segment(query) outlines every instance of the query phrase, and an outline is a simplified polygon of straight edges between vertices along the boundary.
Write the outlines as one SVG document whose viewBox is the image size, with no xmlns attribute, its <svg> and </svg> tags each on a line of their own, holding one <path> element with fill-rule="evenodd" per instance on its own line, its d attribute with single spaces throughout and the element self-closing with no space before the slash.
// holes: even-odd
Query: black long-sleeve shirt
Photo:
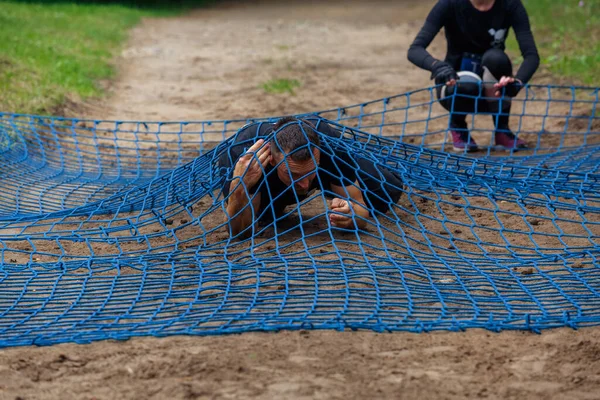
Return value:
<svg viewBox="0 0 600 400">
<path fill-rule="evenodd" d="M 447 42 L 447 52 L 445 60 L 458 70 L 464 53 L 472 53 L 481 55 L 490 48 L 505 49 L 505 41 L 511 26 L 514 31 L 524 60 L 515 77 L 525 83 L 529 81 L 539 66 L 539 57 L 531 29 L 528 16 L 521 0 L 496 0 L 492 8 L 484 13 L 474 7 L 469 0 L 440 0 L 433 8 L 427 18 L 424 25 L 416 37 L 408 52 L 408 59 L 417 66 L 430 71 L 435 60 L 426 49 L 443 26 Z"/>
</svg>

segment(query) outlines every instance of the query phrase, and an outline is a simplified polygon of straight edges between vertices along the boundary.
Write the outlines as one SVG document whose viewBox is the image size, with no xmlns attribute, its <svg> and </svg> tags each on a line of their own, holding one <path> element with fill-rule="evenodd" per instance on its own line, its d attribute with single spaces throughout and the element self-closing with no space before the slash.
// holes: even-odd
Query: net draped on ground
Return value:
<svg viewBox="0 0 600 400">
<path fill-rule="evenodd" d="M 436 101 L 433 87 L 372 102 L 314 113 L 345 133 L 343 139 L 326 139 L 332 146 L 400 174 L 404 183 L 402 197 L 387 214 L 375 213 L 361 231 L 345 231 L 328 225 L 327 199 L 318 190 L 277 223 L 259 228 L 246 240 L 229 239 L 221 189 L 225 178 L 216 161 L 231 143 L 231 136 L 250 120 L 199 122 L 153 122 L 97 121 L 0 114 L 1 189 L 0 194 L 0 346 L 78 342 L 149 335 L 212 334 L 285 329 L 370 329 L 378 331 L 460 330 L 476 326 L 492 330 L 590 326 L 600 324 L 600 117 L 597 112 L 599 88 L 532 86 L 513 101 L 511 127 L 534 147 L 522 152 L 500 152 L 491 145 L 491 116 L 469 116 L 472 133 L 484 150 L 469 156 L 448 153 L 448 114 Z"/>
</svg>

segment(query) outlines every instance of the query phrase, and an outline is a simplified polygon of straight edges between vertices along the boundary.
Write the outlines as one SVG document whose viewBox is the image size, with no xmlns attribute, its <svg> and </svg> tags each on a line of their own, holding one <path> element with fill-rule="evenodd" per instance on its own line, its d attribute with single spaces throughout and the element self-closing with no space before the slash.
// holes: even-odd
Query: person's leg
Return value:
<svg viewBox="0 0 600 400">
<path fill-rule="evenodd" d="M 503 97 L 502 101 L 494 99 L 494 94 L 495 90 L 491 84 L 498 82 L 502 76 L 512 76 L 512 64 L 505 52 L 499 49 L 489 49 L 482 57 L 482 66 L 484 70 L 483 75 L 483 81 L 491 85 L 485 85 L 485 94 L 487 102 L 487 109 L 494 114 L 493 116 L 494 124 L 497 130 L 508 130 L 509 116 L 511 103 L 509 99 Z"/>
<path fill-rule="evenodd" d="M 473 109 L 464 103 L 460 97 L 451 97 L 456 91 L 456 86 L 451 86 L 449 87 L 445 85 L 437 88 L 437 95 L 441 105 L 447 110 L 450 111 L 450 120 L 451 126 L 454 125 L 461 127 L 466 125 L 466 119 L 467 113 L 475 111 Z"/>
<path fill-rule="evenodd" d="M 477 150 L 477 145 L 474 140 L 470 136 L 466 120 L 467 115 L 477 111 L 476 105 L 477 100 L 480 96 L 480 78 L 473 73 L 461 71 L 456 85 L 450 86 L 445 85 L 437 88 L 437 95 L 441 105 L 450 112 L 450 122 L 449 131 L 452 137 L 454 148 L 457 151 L 473 151 Z"/>
<path fill-rule="evenodd" d="M 511 102 L 510 98 L 504 97 L 495 100 L 493 84 L 497 82 L 504 76 L 512 76 L 513 71 L 510 59 L 501 49 L 490 49 L 482 56 L 482 66 L 484 70 L 483 75 L 485 98 L 480 106 L 483 111 L 491 112 L 495 128 L 494 136 L 495 144 L 509 149 L 516 148 L 523 148 L 527 147 L 526 143 L 522 140 L 515 137 L 509 127 L 509 119 L 511 106 Z"/>
</svg>

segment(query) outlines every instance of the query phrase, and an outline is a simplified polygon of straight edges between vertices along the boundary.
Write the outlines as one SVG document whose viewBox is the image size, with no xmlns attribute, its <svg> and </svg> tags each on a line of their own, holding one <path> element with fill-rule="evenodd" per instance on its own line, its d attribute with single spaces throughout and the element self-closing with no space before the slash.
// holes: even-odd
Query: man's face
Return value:
<svg viewBox="0 0 600 400">
<path fill-rule="evenodd" d="M 276 169 L 279 179 L 286 185 L 290 187 L 293 183 L 296 193 L 302 195 L 306 194 L 316 176 L 316 170 L 319 164 L 320 158 L 320 153 L 318 149 L 313 149 L 313 158 L 303 161 L 294 161 L 291 157 L 287 157 L 287 162 L 281 162 L 285 156 L 281 154 L 274 155 L 271 159 L 271 164 L 274 166 L 279 164 Z"/>
</svg>

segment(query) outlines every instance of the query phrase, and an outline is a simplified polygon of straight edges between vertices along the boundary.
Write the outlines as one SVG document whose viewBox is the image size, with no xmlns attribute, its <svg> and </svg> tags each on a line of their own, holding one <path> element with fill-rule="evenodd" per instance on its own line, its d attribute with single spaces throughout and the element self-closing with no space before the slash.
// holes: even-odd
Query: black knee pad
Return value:
<svg viewBox="0 0 600 400">
<path fill-rule="evenodd" d="M 463 71 L 458 72 L 459 79 L 455 86 L 444 86 L 438 89 L 438 98 L 440 99 L 440 103 L 447 111 L 462 113 L 471 113 L 475 112 L 477 108 L 476 105 L 481 97 L 481 78 L 473 72 Z"/>
</svg>

